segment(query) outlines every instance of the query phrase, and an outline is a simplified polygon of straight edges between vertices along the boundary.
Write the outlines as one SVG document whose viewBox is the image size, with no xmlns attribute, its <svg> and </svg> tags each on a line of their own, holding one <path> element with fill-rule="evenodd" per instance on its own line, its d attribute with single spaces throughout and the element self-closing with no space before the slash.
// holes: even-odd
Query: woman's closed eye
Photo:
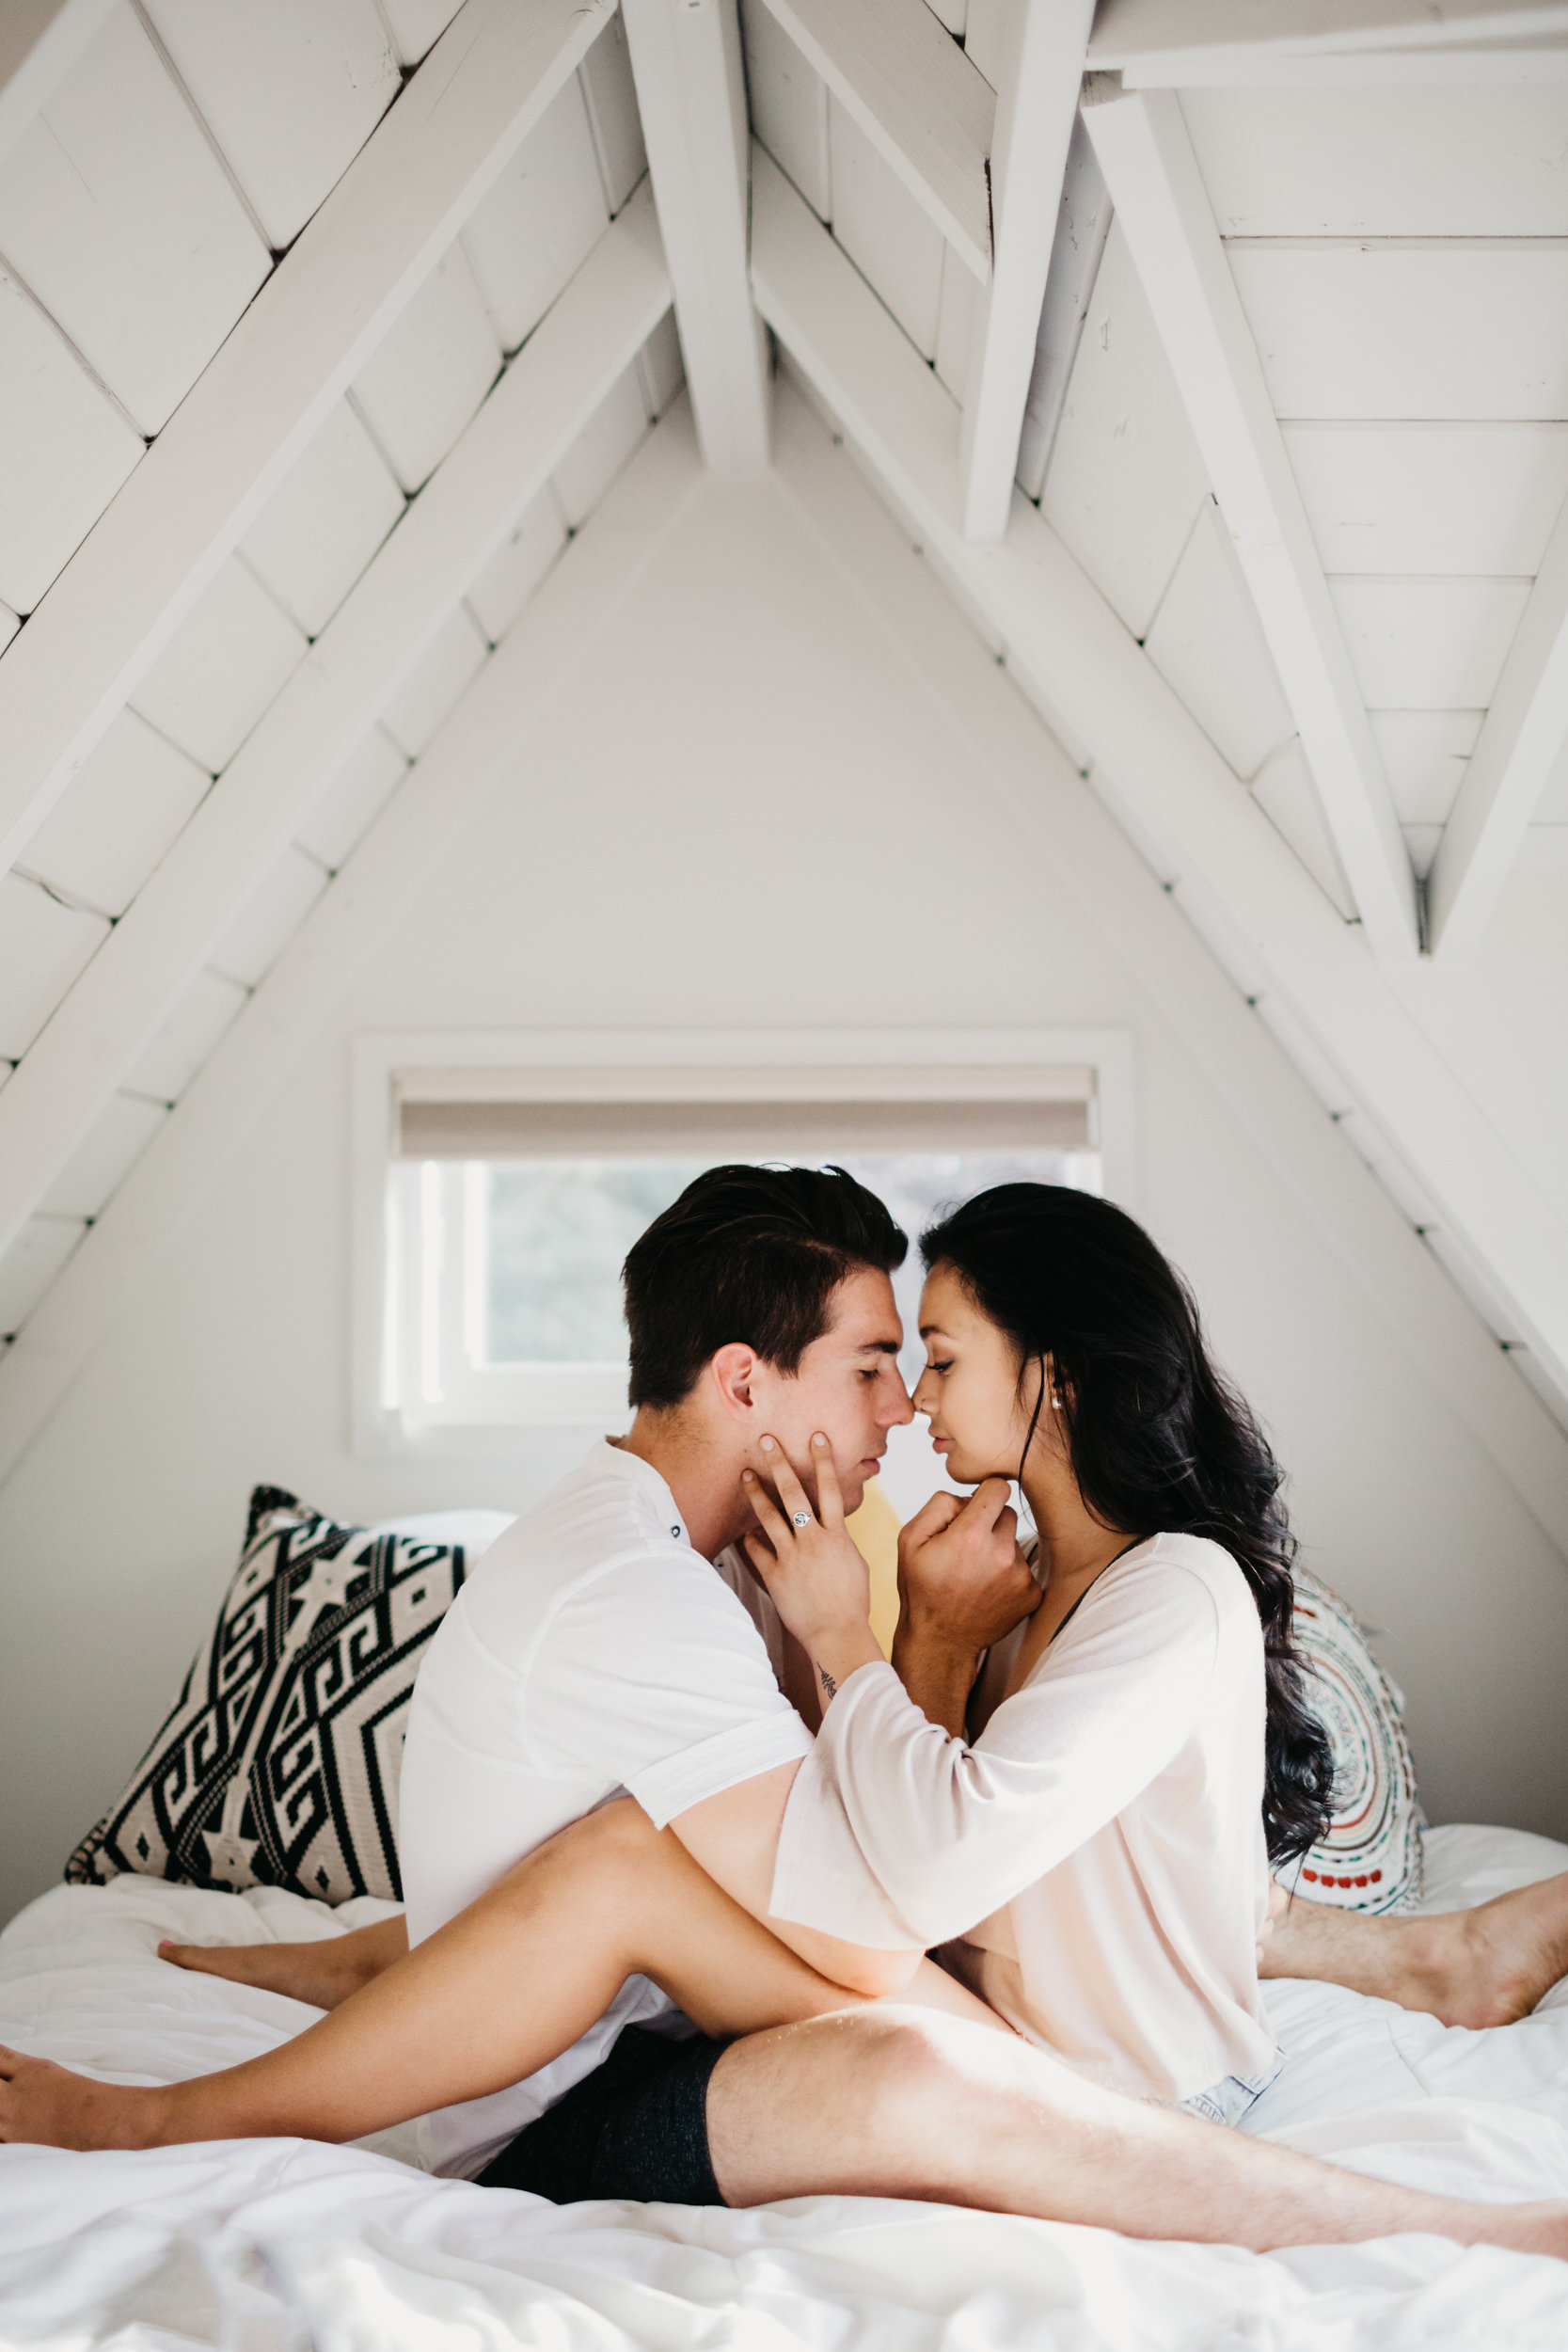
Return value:
<svg viewBox="0 0 1568 2352">
<path fill-rule="evenodd" d="M 944 1375 L 952 1369 L 952 1359 L 940 1360 L 934 1359 L 928 1360 L 926 1367 L 927 1374 Z"/>
</svg>

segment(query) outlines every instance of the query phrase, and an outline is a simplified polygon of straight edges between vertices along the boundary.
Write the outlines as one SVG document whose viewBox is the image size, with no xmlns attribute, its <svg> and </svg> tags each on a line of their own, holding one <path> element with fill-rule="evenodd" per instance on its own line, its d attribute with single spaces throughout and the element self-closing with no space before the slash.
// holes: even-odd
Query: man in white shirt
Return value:
<svg viewBox="0 0 1568 2352">
<path fill-rule="evenodd" d="M 760 1919 L 768 1915 L 771 1859 L 790 1788 L 818 1718 L 810 1670 L 736 1544 L 755 1523 L 739 1478 L 772 1431 L 803 1462 L 816 1429 L 829 1431 L 851 1511 L 884 1454 L 889 1429 L 913 1415 L 896 1360 L 902 1335 L 889 1279 L 908 1244 L 882 1204 L 849 1177 L 822 1171 L 736 1168 L 708 1171 L 636 1244 L 625 1267 L 634 1427 L 624 1441 L 599 1440 L 581 1466 L 498 1539 L 439 1628 L 418 1680 L 402 1779 L 399 1839 L 410 1945 L 420 1944 L 555 1833 L 615 1796 L 630 1794 L 657 1829 L 668 1825 L 710 1877 Z M 477 2173 L 499 2146 L 599 2065 L 628 2025 L 689 2030 L 671 2002 L 638 1976 L 588 2034 L 541 2074 L 490 2099 L 427 2119 L 424 2153 L 440 2169 Z M 835 1982 L 867 1994 L 904 1989 L 916 1959 L 896 1929 L 877 1953 L 775 1921 L 771 1931 Z"/>
<path fill-rule="evenodd" d="M 815 1171 L 711 1170 L 636 1246 L 626 1266 L 636 1422 L 620 1446 L 606 1444 L 497 1544 L 451 1612 L 420 1677 L 401 1813 L 410 1938 L 417 1947 L 557 1831 L 625 1790 L 639 1803 L 605 1818 L 665 1823 L 700 1871 L 832 1984 L 875 1999 L 729 2043 L 645 2032 L 681 2023 L 649 1984 L 633 1979 L 583 2039 L 529 2081 L 432 2119 L 433 2153 L 450 2169 L 476 2170 L 499 2139 L 518 2134 L 486 2176 L 558 2197 L 617 2195 L 737 2204 L 833 2189 L 939 2199 L 1163 2235 L 1265 2246 L 1356 2239 L 1411 2227 L 1568 2249 L 1568 2217 L 1450 2205 L 1362 2179 L 1093 2086 L 1003 2031 L 903 2000 L 924 1963 L 895 1926 L 884 1947 L 849 1945 L 768 1915 L 779 1829 L 816 1718 L 809 1671 L 750 1571 L 728 1549 L 752 1521 L 741 1477 L 769 1470 L 769 1435 L 813 1487 L 814 1437 L 825 1432 L 848 1510 L 911 1405 L 895 1365 L 901 1332 L 888 1276 L 905 1244 L 884 1209 L 847 1178 Z M 320 2115 L 310 2035 L 227 2075 L 152 2091 L 88 2084 L 37 2062 L 0 2053 L 0 2135 L 84 2146 L 297 2130 L 341 2138 L 372 2127 L 343 2110 Z M 334 2005 L 366 1978 L 381 1977 L 353 2029 L 374 2056 L 381 2012 L 419 2002 L 420 1953 L 404 1995 L 402 1921 L 331 1944 L 174 1956 Z M 985 1608 L 1005 1621 L 1028 1600 L 1009 1522 L 993 1495 L 945 1531 Z M 468 2013 L 445 2026 L 485 2062 L 492 2020 Z M 451 2085 L 441 2048 L 414 2068 Z M 408 2076 L 390 2094 L 417 2111 Z"/>
</svg>

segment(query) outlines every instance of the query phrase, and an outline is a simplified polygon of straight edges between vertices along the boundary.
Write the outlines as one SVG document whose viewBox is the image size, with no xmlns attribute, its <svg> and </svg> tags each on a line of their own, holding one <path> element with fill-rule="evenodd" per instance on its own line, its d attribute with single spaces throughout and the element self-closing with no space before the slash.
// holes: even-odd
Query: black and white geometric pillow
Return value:
<svg viewBox="0 0 1568 2352">
<path fill-rule="evenodd" d="M 412 1686 L 426 1645 L 466 1576 L 463 1545 L 339 1525 L 276 1486 L 254 1489 L 243 1554 L 212 1633 L 196 1657 L 178 1700 L 119 1798 L 71 1855 L 64 1876 L 73 1883 L 102 1883 L 125 1871 L 233 1892 L 266 1883 L 335 1904 L 362 1894 L 402 1899 L 397 1847 L 397 1792 Z"/>
</svg>

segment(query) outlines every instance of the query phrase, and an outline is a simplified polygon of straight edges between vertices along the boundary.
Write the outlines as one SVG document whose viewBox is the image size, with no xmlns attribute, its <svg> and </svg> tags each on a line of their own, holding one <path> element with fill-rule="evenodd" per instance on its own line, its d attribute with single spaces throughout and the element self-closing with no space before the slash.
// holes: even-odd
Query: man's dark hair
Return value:
<svg viewBox="0 0 1568 2352">
<path fill-rule="evenodd" d="M 903 1263 L 908 1238 L 878 1198 L 843 1169 L 727 1165 L 710 1168 L 698 1177 L 635 1243 L 622 1268 L 630 1347 L 629 1403 L 634 1406 L 672 1407 L 689 1396 L 705 1363 L 728 1343 L 742 1342 L 785 1375 L 797 1374 L 804 1350 L 826 1331 L 830 1295 L 845 1278 L 864 1266 L 890 1273 Z"/>
</svg>

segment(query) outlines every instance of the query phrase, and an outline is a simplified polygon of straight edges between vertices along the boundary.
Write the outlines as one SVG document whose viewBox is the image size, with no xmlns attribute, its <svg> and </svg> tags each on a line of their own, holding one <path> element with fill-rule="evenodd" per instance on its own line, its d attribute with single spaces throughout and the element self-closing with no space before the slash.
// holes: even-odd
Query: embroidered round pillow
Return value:
<svg viewBox="0 0 1568 2352">
<path fill-rule="evenodd" d="M 1340 1597 L 1308 1571 L 1295 1570 L 1294 1640 L 1310 1673 L 1305 1696 L 1328 1731 L 1337 1765 L 1333 1820 L 1324 1837 L 1280 1877 L 1302 1896 L 1347 1909 L 1380 1913 L 1411 1909 L 1420 1897 L 1422 1873 L 1421 1812 L 1400 1695 L 1370 1654 L 1361 1626 Z"/>
</svg>

